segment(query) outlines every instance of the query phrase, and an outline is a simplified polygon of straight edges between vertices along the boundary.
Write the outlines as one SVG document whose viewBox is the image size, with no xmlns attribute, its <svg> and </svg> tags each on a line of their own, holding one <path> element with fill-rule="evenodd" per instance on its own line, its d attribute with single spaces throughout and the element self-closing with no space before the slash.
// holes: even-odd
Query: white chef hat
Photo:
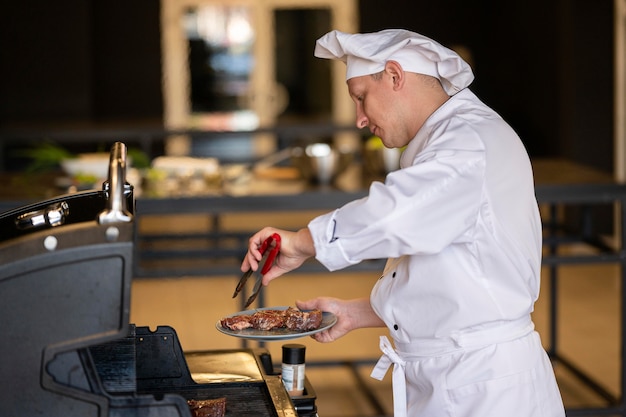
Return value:
<svg viewBox="0 0 626 417">
<path fill-rule="evenodd" d="M 451 96 L 466 87 L 473 81 L 474 75 L 469 65 L 455 52 L 424 36 L 410 31 L 399 29 L 389 29 L 373 33 L 349 34 L 335 30 L 328 33 L 317 40 L 314 55 L 319 58 L 338 59 L 347 64 L 346 80 L 354 77 L 374 74 L 383 70 L 387 61 L 392 60 L 397 61 L 405 71 L 428 75 L 438 78 L 441 82 L 445 91 Z"/>
</svg>

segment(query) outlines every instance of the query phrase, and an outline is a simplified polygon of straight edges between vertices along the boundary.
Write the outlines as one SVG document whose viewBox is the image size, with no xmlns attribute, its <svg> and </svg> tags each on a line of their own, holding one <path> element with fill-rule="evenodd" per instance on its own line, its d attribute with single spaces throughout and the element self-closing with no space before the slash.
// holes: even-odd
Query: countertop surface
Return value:
<svg viewBox="0 0 626 417">
<path fill-rule="evenodd" d="M 322 186 L 298 179 L 287 179 L 257 178 L 250 174 L 246 180 L 224 183 L 218 188 L 211 188 L 182 191 L 171 194 L 164 193 L 156 194 L 145 190 L 135 195 L 139 205 L 151 204 L 174 198 L 178 200 L 187 200 L 225 197 L 225 200 L 250 197 L 279 197 L 283 201 L 294 196 L 312 194 L 341 199 L 342 194 L 353 197 L 366 194 L 370 182 L 383 179 L 365 175 L 359 165 L 354 164 L 335 180 L 332 185 Z M 29 203 L 40 201 L 67 193 L 69 191 L 59 186 L 60 171 L 46 173 L 0 173 L 0 209 L 3 211 Z M 615 184 L 611 174 L 600 170 L 563 159 L 549 159 L 537 158 L 532 161 L 538 192 L 544 186 L 597 185 Z"/>
</svg>

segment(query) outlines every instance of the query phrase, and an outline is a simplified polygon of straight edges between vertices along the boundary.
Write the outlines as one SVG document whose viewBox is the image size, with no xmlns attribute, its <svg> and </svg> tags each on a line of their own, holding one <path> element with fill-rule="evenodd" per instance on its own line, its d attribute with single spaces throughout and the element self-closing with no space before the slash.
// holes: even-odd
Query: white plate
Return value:
<svg viewBox="0 0 626 417">
<path fill-rule="evenodd" d="M 281 328 L 270 330 L 260 330 L 251 328 L 240 330 L 231 330 L 222 326 L 220 319 L 216 324 L 217 330 L 225 334 L 236 337 L 248 339 L 252 339 L 264 341 L 280 341 L 294 339 L 312 335 L 330 328 L 337 322 L 336 316 L 329 312 L 322 312 L 322 321 L 319 328 L 314 330 L 301 332 L 285 328 Z M 226 317 L 231 317 L 241 315 L 251 315 L 258 311 L 269 310 L 285 310 L 290 307 L 284 306 L 278 307 L 268 307 L 242 311 Z"/>
</svg>

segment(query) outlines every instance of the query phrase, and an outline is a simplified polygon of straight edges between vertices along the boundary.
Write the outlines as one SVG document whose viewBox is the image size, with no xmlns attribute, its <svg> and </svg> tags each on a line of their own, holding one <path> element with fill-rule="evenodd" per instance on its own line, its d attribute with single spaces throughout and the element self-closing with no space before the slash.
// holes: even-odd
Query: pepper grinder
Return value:
<svg viewBox="0 0 626 417">
<path fill-rule="evenodd" d="M 282 355 L 281 378 L 290 396 L 302 396 L 304 391 L 305 371 L 305 346 L 300 344 L 286 344 L 282 346 Z"/>
</svg>

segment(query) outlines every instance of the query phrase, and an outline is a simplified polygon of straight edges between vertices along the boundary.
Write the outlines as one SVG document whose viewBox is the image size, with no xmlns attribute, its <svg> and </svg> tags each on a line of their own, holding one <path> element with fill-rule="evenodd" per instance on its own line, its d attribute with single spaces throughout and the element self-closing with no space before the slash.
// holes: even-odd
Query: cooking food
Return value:
<svg viewBox="0 0 626 417">
<path fill-rule="evenodd" d="M 322 313 L 320 310 L 302 311 L 292 307 L 282 310 L 278 310 L 266 309 L 257 311 L 252 314 L 245 314 L 228 317 L 221 320 L 222 327 L 232 330 L 242 330 L 248 328 L 259 330 L 270 330 L 284 328 L 295 331 L 311 331 L 319 328 L 322 321 Z"/>
<path fill-rule="evenodd" d="M 286 314 L 288 310 L 281 311 L 279 310 L 262 310 L 254 313 L 251 317 L 251 324 L 254 329 L 263 330 L 272 330 L 272 329 L 285 327 Z"/>
<path fill-rule="evenodd" d="M 252 315 L 238 315 L 236 316 L 228 317 L 221 320 L 222 327 L 227 328 L 231 330 L 242 330 L 248 328 L 253 328 L 252 319 Z"/>
<path fill-rule="evenodd" d="M 225 415 L 226 407 L 226 398 L 219 398 L 217 399 L 193 400 L 186 400 L 189 406 L 193 417 L 222 417 Z"/>
</svg>

